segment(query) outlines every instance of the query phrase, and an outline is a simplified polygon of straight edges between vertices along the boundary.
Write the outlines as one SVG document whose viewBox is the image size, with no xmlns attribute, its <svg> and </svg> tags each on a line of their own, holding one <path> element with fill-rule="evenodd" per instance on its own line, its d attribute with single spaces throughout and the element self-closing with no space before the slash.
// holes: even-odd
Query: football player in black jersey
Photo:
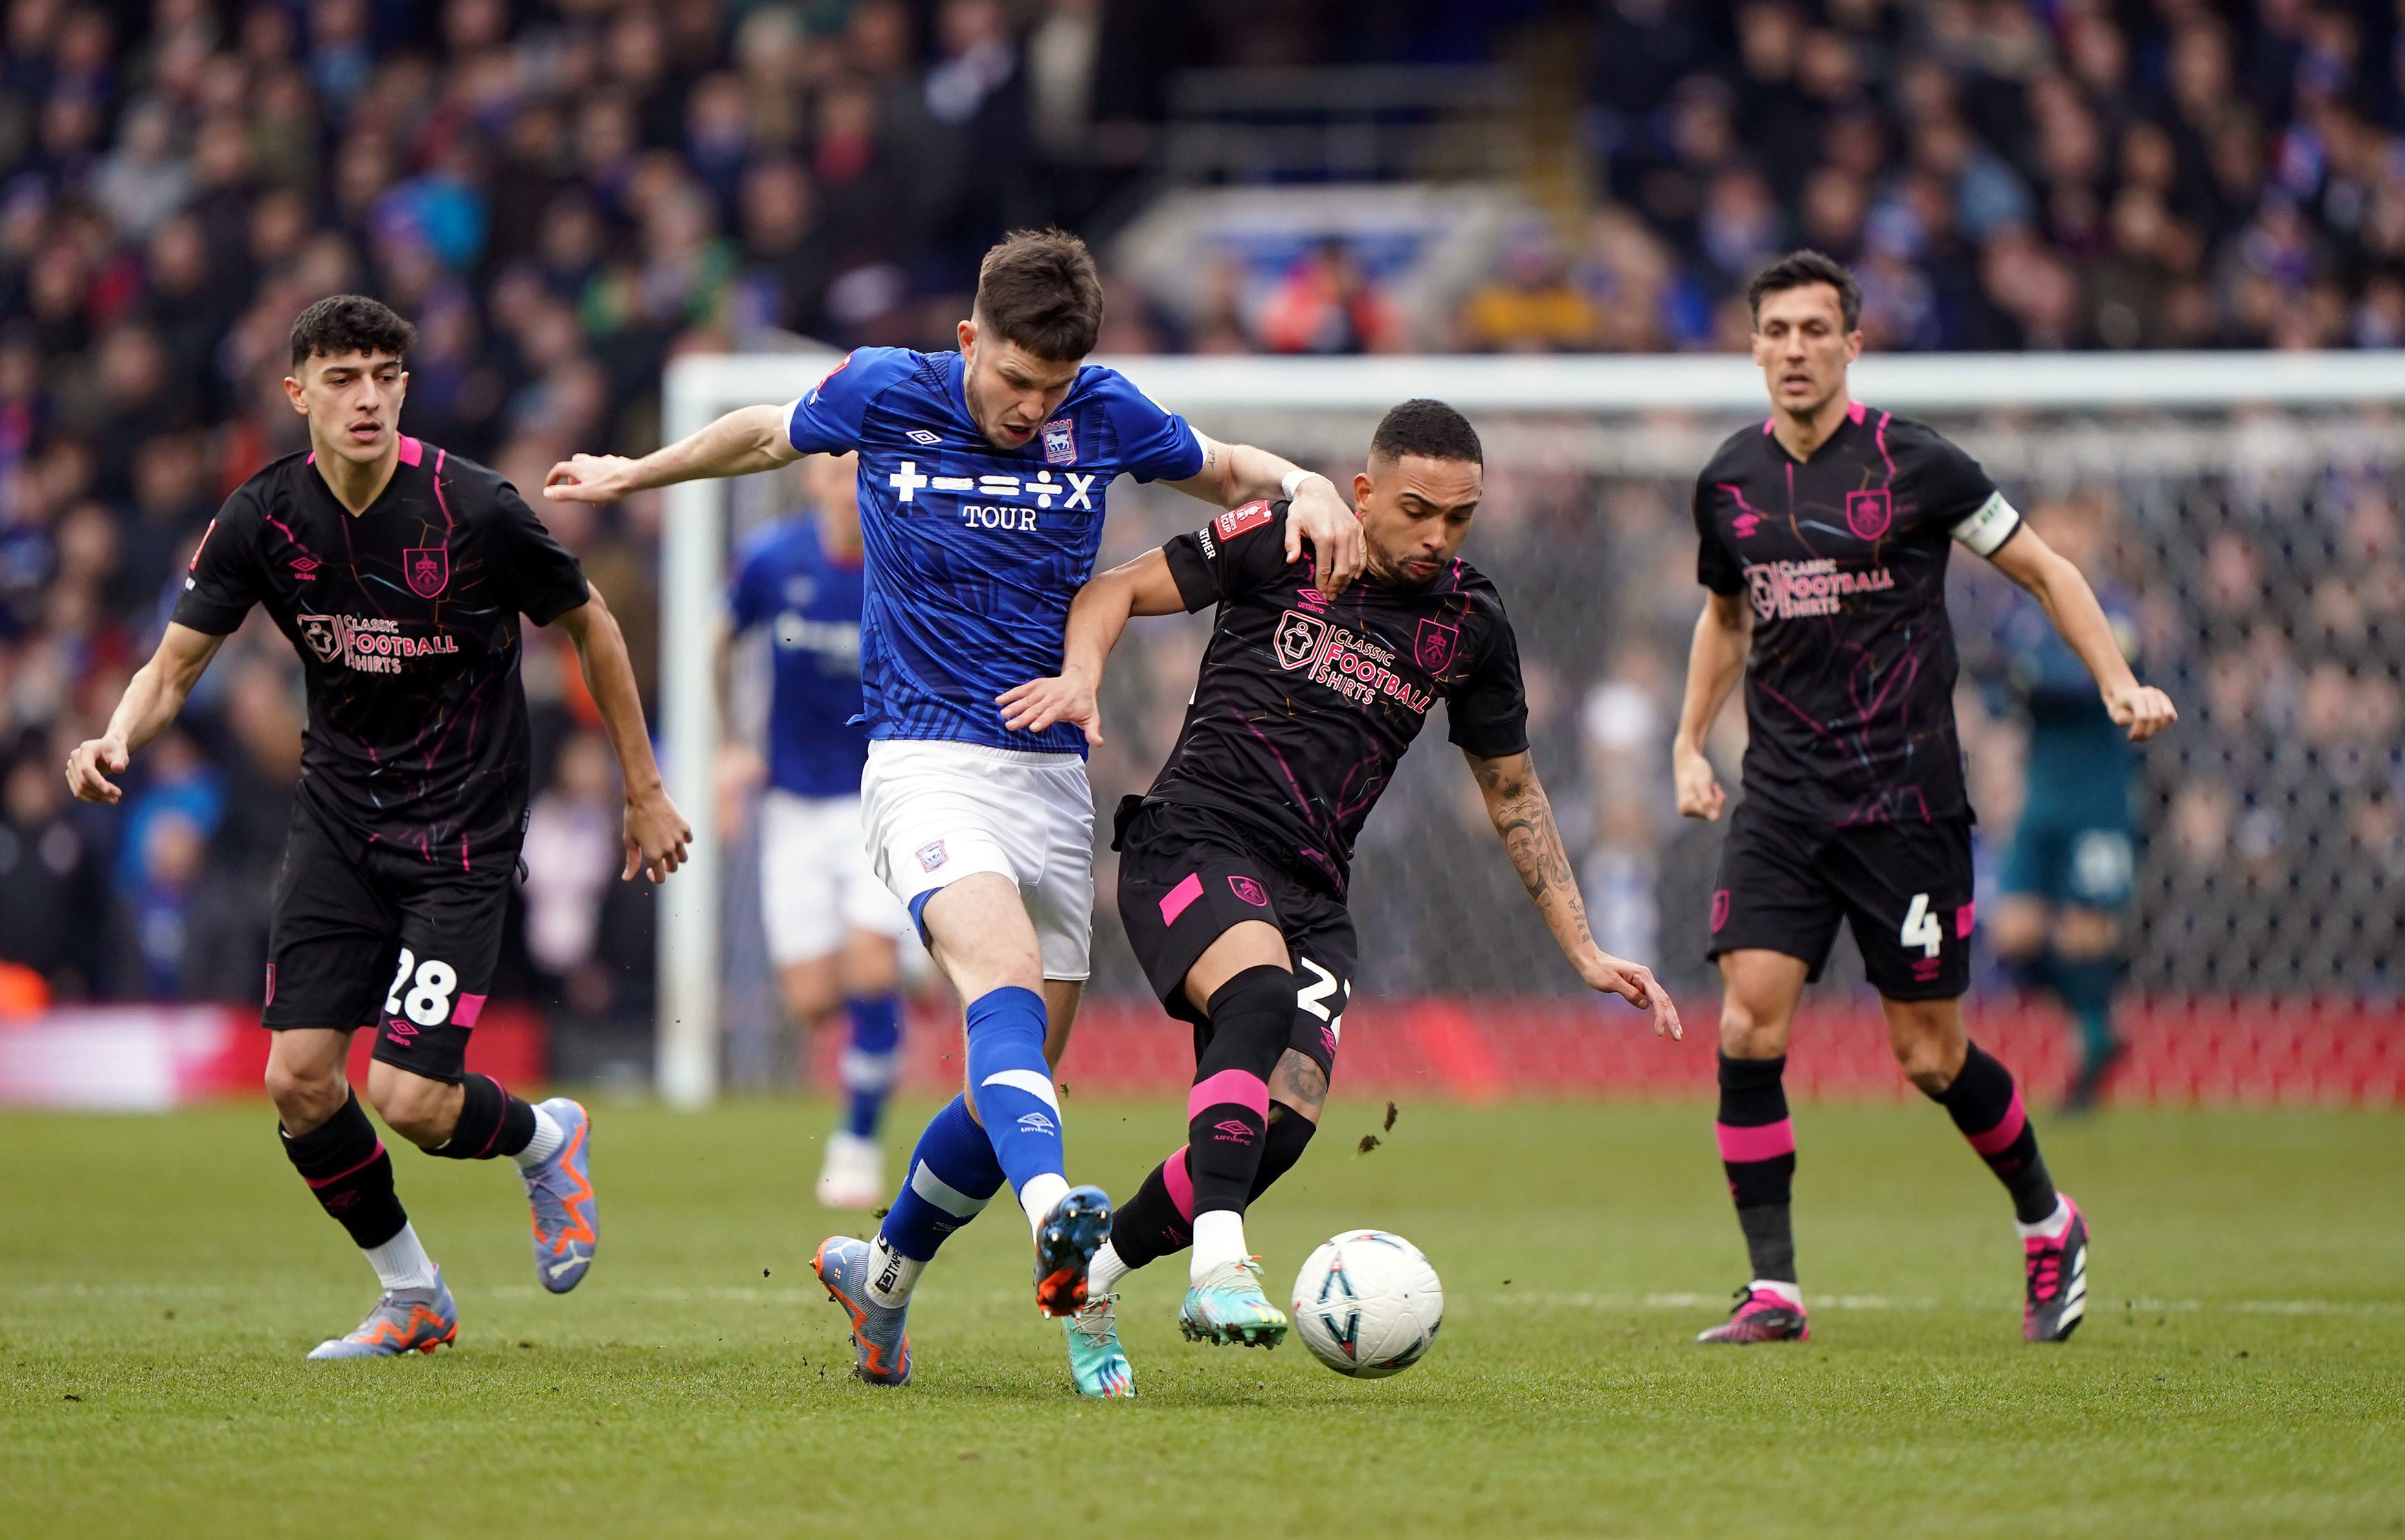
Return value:
<svg viewBox="0 0 2405 1540">
<path fill-rule="evenodd" d="M 1483 452 L 1471 425 L 1447 404 L 1421 399 L 1394 407 L 1380 423 L 1353 494 L 1369 556 L 1366 579 L 1332 600 L 1317 587 L 1311 562 L 1286 560 L 1284 503 L 1250 503 L 1091 581 L 1070 611 L 1063 674 L 1010 690 L 1000 701 L 1014 728 L 1073 720 L 1101 742 L 1096 696 L 1105 659 L 1130 616 L 1217 609 L 1217 620 L 1177 745 L 1147 795 L 1124 799 L 1116 819 L 1120 918 L 1165 1010 L 1193 1026 L 1198 1063 L 1186 1144 L 1148 1175 L 1092 1265 L 1090 1305 L 1068 1323 L 1072 1357 L 1116 1342 L 1110 1287 L 1126 1271 L 1191 1244 L 1195 1248 L 1180 1325 L 1190 1339 L 1274 1347 L 1288 1321 L 1262 1293 L 1241 1223 L 1248 1201 L 1295 1164 L 1313 1134 L 1326 1097 L 1357 957 L 1346 894 L 1355 839 L 1436 701 L 1446 703 L 1451 739 L 1466 755 L 1497 832 L 1558 946 L 1586 984 L 1652 1011 L 1656 1034 L 1678 1035 L 1676 1007 L 1644 967 L 1603 954 L 1591 936 L 1582 901 L 1530 754 L 1515 637 L 1491 582 L 1457 558 L 1483 490 Z"/>
<path fill-rule="evenodd" d="M 311 1358 L 376 1357 L 431 1350 L 457 1335 L 453 1300 L 396 1199 L 391 1161 L 345 1079 L 352 1031 L 375 1033 L 367 1095 L 389 1127 L 430 1153 L 462 1159 L 513 1158 L 532 1203 L 536 1276 L 553 1293 L 572 1289 L 590 1265 L 598 1236 L 584 1109 L 564 1096 L 533 1107 L 464 1065 L 465 1048 L 488 990 L 528 806 L 528 734 L 519 671 L 521 615 L 569 633 L 626 783 L 626 877 L 641 869 L 660 882 L 681 863 L 690 830 L 662 789 L 624 640 L 602 599 L 510 485 L 490 471 L 399 432 L 413 327 L 375 300 L 339 295 L 313 304 L 293 323 L 288 395 L 307 420 L 311 451 L 275 460 L 233 492 L 204 537 L 158 652 L 131 681 L 103 736 L 79 744 L 67 761 L 69 785 L 85 800 L 117 802 L 112 775 L 173 720 L 225 637 L 260 604 L 302 657 L 309 708 L 294 814 L 274 897 L 262 1024 L 274 1032 L 266 1078 L 287 1154 L 325 1208 L 366 1252 L 385 1292 L 359 1328 L 314 1349 Z"/>
<path fill-rule="evenodd" d="M 1907 1078 L 1942 1106 L 2011 1193 L 2024 1246 L 2026 1340 L 2063 1340 L 2084 1314 L 2087 1228 L 2077 1207 L 2054 1189 L 2010 1073 L 1967 1038 L 1962 1009 L 1974 924 L 1970 810 L 1950 699 L 1958 671 L 1943 588 L 1950 543 L 1978 553 L 2035 597 L 2096 679 L 2106 709 L 2134 742 L 2155 735 L 2177 717 L 2169 698 L 2135 679 L 2086 579 L 2036 536 L 1973 460 L 1929 428 L 1851 400 L 1846 374 L 1861 347 L 1859 287 L 1841 264 L 1808 250 L 1770 264 L 1752 281 L 1753 349 L 1773 400 L 1770 420 L 1729 437 L 1698 477 L 1693 502 L 1707 602 L 1696 625 L 1673 759 L 1680 812 L 1717 820 L 1725 803 L 1703 742 L 1724 700 L 1743 675 L 1750 741 L 1709 916 L 1709 954 L 1722 968 L 1719 1145 L 1750 1252 L 1752 1279 L 1728 1321 L 1700 1337 L 1709 1343 L 1805 1339 L 1809 1330 L 1795 1271 L 1789 1201 L 1795 1149 L 1781 1081 L 1792 1016 L 1805 983 L 1818 977 L 1841 920 L 1849 925 L 1881 1000 L 1894 1054 Z"/>
</svg>

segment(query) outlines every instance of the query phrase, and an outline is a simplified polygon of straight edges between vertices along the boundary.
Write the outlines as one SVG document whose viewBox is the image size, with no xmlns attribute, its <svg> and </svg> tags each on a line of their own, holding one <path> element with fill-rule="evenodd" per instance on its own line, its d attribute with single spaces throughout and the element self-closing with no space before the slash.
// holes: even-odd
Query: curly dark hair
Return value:
<svg viewBox="0 0 2405 1540">
<path fill-rule="evenodd" d="M 337 357 L 351 354 L 386 355 L 403 360 L 415 340 L 415 325 L 377 300 L 356 294 L 338 294 L 322 299 L 307 307 L 294 321 L 289 337 L 292 366 L 297 373 L 311 356 Z"/>
<path fill-rule="evenodd" d="M 1419 397 L 1398 404 L 1385 414 L 1372 436 L 1371 459 L 1389 463 L 1408 455 L 1483 465 L 1483 445 L 1472 426 L 1461 413 L 1442 401 Z"/>
</svg>

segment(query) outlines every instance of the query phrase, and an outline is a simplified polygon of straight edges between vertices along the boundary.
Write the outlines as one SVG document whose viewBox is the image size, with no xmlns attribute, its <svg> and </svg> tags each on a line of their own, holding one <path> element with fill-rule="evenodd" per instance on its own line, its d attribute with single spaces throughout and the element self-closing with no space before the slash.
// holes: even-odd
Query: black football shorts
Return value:
<svg viewBox="0 0 2405 1540">
<path fill-rule="evenodd" d="M 1815 982 L 1820 978 L 1841 919 L 1850 925 L 1869 981 L 1883 996 L 1901 1001 L 1954 998 L 1968 989 L 1974 915 L 1974 870 L 1969 821 L 1891 824 L 1831 829 L 1780 818 L 1747 799 L 1734 812 L 1711 900 L 1709 958 L 1741 949 L 1765 949 L 1805 960 Z"/>
<path fill-rule="evenodd" d="M 496 970 L 514 858 L 496 856 L 485 871 L 425 860 L 417 852 L 382 847 L 297 805 L 274 893 L 262 1024 L 270 1029 L 371 1027 L 376 1033 L 373 1057 L 426 1078 L 455 1083 L 463 1080 L 465 1049 Z"/>
<path fill-rule="evenodd" d="M 1299 992 L 1289 1047 L 1315 1062 L 1330 1080 L 1357 954 L 1354 926 L 1343 899 L 1308 887 L 1254 853 L 1235 827 L 1206 810 L 1130 797 L 1121 801 L 1115 820 L 1113 848 L 1121 854 L 1117 895 L 1122 922 L 1135 955 L 1167 1012 L 1195 1027 L 1198 1059 L 1207 1038 L 1208 1018 L 1188 1000 L 1183 981 L 1195 963 L 1217 939 L 1238 923 L 1253 919 L 1275 925 L 1285 938 Z"/>
</svg>

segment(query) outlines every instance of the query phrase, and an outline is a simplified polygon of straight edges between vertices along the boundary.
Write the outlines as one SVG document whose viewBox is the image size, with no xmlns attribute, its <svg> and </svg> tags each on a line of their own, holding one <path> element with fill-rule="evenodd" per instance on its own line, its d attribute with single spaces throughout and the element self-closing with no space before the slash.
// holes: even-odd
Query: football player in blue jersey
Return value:
<svg viewBox="0 0 2405 1540">
<path fill-rule="evenodd" d="M 1104 295 L 1090 255 L 1076 237 L 1058 232 L 1015 233 L 985 255 L 972 317 L 958 325 L 958 352 L 862 347 L 795 403 L 741 409 L 641 459 L 578 455 L 549 473 L 546 496 L 598 503 L 683 480 L 753 473 L 809 454 L 855 452 L 866 566 L 860 660 L 870 744 L 862 787 L 868 856 L 966 1005 L 966 1089 L 930 1123 L 874 1243 L 831 1236 L 814 1261 L 820 1278 L 850 1315 L 860 1377 L 895 1386 L 910 1375 L 905 1314 L 919 1275 L 947 1234 L 971 1220 L 1007 1180 L 1034 1230 L 1038 1308 L 1067 1319 L 1086 1302 L 1089 1263 L 1109 1233 L 1109 1201 L 1100 1190 L 1067 1183 L 1052 1067 L 1065 1046 L 1090 962 L 1093 817 L 1082 731 L 1069 723 L 1033 732 L 1007 728 L 997 701 L 1022 682 L 1060 672 L 1068 606 L 1095 564 L 1107 489 L 1119 473 L 1165 482 L 1227 510 L 1263 499 L 1288 499 L 1287 558 L 1313 554 L 1322 590 L 1337 594 L 1362 571 L 1363 539 L 1349 505 L 1329 480 L 1257 448 L 1214 443 L 1110 369 L 1083 362 L 1100 332 Z M 1076 1378 L 1082 1393 L 1115 1397 L 1133 1391 L 1123 1356 L 1097 1355 Z"/>
<path fill-rule="evenodd" d="M 816 1194 L 829 1208 L 876 1208 L 886 1196 L 878 1125 L 900 1061 L 899 938 L 909 928 L 907 915 L 873 872 L 863 847 L 860 787 L 869 738 L 861 722 L 860 624 L 864 597 L 864 560 L 856 502 L 857 456 L 814 457 L 803 472 L 813 514 L 779 522 L 752 541 L 741 555 L 730 591 L 730 637 L 766 629 L 773 661 L 765 761 L 747 748 L 729 755 L 743 780 L 767 782 L 759 812 L 764 929 L 787 1015 L 807 1035 L 848 1016 L 851 1035 L 838 1067 L 847 1103 L 843 1123 L 829 1136 Z"/>
</svg>

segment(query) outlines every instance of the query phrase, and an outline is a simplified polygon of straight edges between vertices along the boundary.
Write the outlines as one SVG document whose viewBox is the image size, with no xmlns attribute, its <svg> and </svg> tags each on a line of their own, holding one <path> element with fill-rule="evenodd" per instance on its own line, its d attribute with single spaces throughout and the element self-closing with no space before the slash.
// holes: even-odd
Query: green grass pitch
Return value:
<svg viewBox="0 0 2405 1540">
<path fill-rule="evenodd" d="M 801 1102 L 740 1104 L 704 1117 L 602 1105 L 594 1149 L 605 1240 L 584 1288 L 556 1300 L 535 1288 L 513 1170 L 396 1154 L 405 1201 L 458 1298 L 461 1343 L 433 1359 L 319 1365 L 300 1356 L 370 1304 L 373 1280 L 278 1156 L 263 1107 L 144 1118 L 0 1117 L 0 1533 L 12 1536 L 642 1535 L 1576 1534 L 2318 1535 L 2405 1533 L 2405 1121 L 2373 1114 L 2116 1111 L 2087 1124 L 2042 1123 L 2050 1163 L 2094 1224 L 2091 1314 L 2065 1349 L 2018 1341 L 2018 1264 L 2004 1199 L 1939 1112 L 1923 1106 L 1803 1109 L 1797 1222 L 1816 1334 L 1807 1347 L 1691 1347 L 1744 1271 L 1703 1108 L 1562 1103 L 1477 1110 L 1408 1103 L 1378 1150 L 1355 1152 L 1384 1108 L 1339 1102 L 1316 1148 L 1250 1223 L 1278 1292 L 1317 1239 L 1358 1224 L 1395 1229 L 1428 1251 L 1449 1291 L 1443 1335 L 1422 1365 L 1383 1383 L 1344 1381 L 1292 1343 L 1273 1354 L 1185 1345 L 1174 1331 L 1183 1261 L 1132 1277 L 1121 1312 L 1141 1398 L 1091 1406 L 1068 1392 L 1059 1327 L 1033 1316 L 1021 1222 L 1005 1202 L 953 1242 L 919 1295 L 916 1384 L 897 1393 L 851 1382 L 839 1315 L 813 1287 L 807 1262 L 832 1221 L 809 1200 L 825 1109 Z M 1072 1171 L 1125 1192 L 1178 1134 L 1175 1107 L 1070 1100 Z M 893 1122 L 906 1143 L 927 1109 L 903 1105 Z"/>
</svg>

